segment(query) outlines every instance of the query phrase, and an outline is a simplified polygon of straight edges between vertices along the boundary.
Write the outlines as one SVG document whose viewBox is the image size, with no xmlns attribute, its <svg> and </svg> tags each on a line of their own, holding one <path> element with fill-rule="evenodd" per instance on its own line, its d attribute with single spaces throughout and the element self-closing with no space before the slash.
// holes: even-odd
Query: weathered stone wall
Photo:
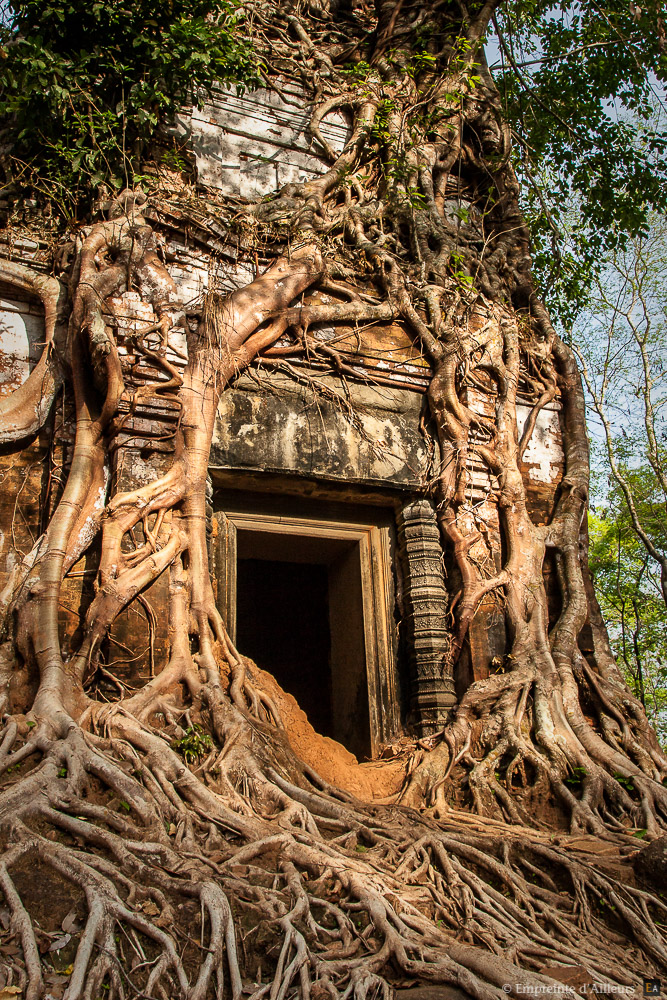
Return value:
<svg viewBox="0 0 667 1000">
<path fill-rule="evenodd" d="M 43 309 L 39 298 L 27 294 L 21 290 L 0 284 L 0 397 L 9 395 L 12 391 L 25 382 L 31 369 L 39 359 L 44 338 Z"/>
<path fill-rule="evenodd" d="M 7 449 L 0 456 L 0 590 L 4 587 L 7 577 L 23 554 L 29 551 L 40 532 L 41 517 L 40 502 L 44 489 L 44 470 L 49 436 L 46 430 L 35 441 L 26 443 L 27 447 L 18 453 Z M 5 397 L 25 382 L 31 369 L 39 358 L 44 337 L 43 309 L 40 301 L 6 285 L 0 288 L 0 397 Z"/>
<path fill-rule="evenodd" d="M 419 489 L 425 487 L 429 473 L 429 451 L 420 427 L 424 399 L 421 394 L 398 388 L 393 389 L 348 383 L 347 390 L 338 377 L 317 375 L 317 384 L 300 385 L 290 378 L 277 373 L 268 378 L 241 377 L 225 395 L 219 410 L 210 462 L 212 468 L 277 472 L 362 485 L 406 489 Z"/>
<path fill-rule="evenodd" d="M 304 181 L 323 171 L 325 161 L 318 155 L 321 151 L 308 133 L 309 113 L 301 92 L 290 81 L 282 81 L 279 91 L 262 89 L 239 96 L 231 90 L 221 90 L 200 108 L 194 108 L 180 116 L 181 135 L 190 135 L 200 183 L 224 194 L 249 200 L 272 194 L 286 184 Z M 344 115 L 335 111 L 325 118 L 320 129 L 323 138 L 334 152 L 341 152 L 349 135 L 349 125 Z"/>
<path fill-rule="evenodd" d="M 487 597 L 473 625 L 455 678 L 439 685 L 436 669 L 447 610 L 447 566 L 436 558 L 435 513 L 419 506 L 439 466 L 438 447 L 429 434 L 425 394 L 429 378 L 428 367 L 399 323 L 365 329 L 316 327 L 308 333 L 325 347 L 335 346 L 340 366 L 329 356 L 264 359 L 238 378 L 224 395 L 218 414 L 210 459 L 211 472 L 233 488 L 236 475 L 245 488 L 273 489 L 279 481 L 288 495 L 300 481 L 338 490 L 347 501 L 375 496 L 396 507 L 404 557 L 402 570 L 397 566 L 397 586 L 403 597 L 404 648 L 412 666 L 412 705 L 416 716 L 423 708 L 432 729 L 453 699 L 453 681 L 459 694 L 473 678 L 487 675 L 505 644 L 504 625 L 497 595 Z M 287 85 L 281 94 L 262 90 L 242 97 L 221 92 L 201 110 L 194 109 L 181 117 L 181 133 L 189 135 L 200 183 L 224 195 L 250 201 L 327 169 L 308 130 L 308 112 L 298 93 Z M 133 350 L 129 334 L 156 321 L 151 309 L 135 290 L 108 302 L 127 385 L 110 438 L 112 490 L 126 490 L 162 475 L 172 459 L 177 407 L 146 387 L 169 377 Z M 67 476 L 73 429 L 68 392 L 36 439 L 0 455 L 0 587 L 39 537 Z M 232 290 L 254 279 L 256 267 L 225 252 L 224 234 L 211 215 L 202 220 L 200 237 L 193 242 L 175 204 L 163 231 L 167 262 L 185 305 L 196 312 L 209 285 Z M 168 597 L 165 574 L 115 624 L 109 647 L 109 684 L 135 685 L 166 659 L 168 640 L 161 611 Z M 24 382 L 39 356 L 44 333 L 41 303 L 11 288 L 0 288 L 0 396 Z M 541 411 L 523 462 L 531 512 L 540 523 L 548 519 L 564 466 L 558 401 Z M 465 500 L 486 529 L 471 554 L 498 570 L 501 552 L 495 485 L 483 463 L 470 452 Z M 62 625 L 71 630 L 91 599 L 96 569 L 95 548 L 71 570 L 61 611 Z M 349 133 L 345 117 L 336 113 L 322 124 L 322 135 L 331 148 L 341 150 Z M 493 414 L 494 396 L 471 388 L 466 402 L 475 412 Z M 181 365 L 186 336 L 172 330 L 166 354 L 171 364 Z M 519 423 L 528 419 L 529 402 L 518 405 Z M 25 263 L 30 263 L 36 248 L 25 245 Z M 419 538 L 420 524 L 428 526 L 429 538 Z"/>
</svg>

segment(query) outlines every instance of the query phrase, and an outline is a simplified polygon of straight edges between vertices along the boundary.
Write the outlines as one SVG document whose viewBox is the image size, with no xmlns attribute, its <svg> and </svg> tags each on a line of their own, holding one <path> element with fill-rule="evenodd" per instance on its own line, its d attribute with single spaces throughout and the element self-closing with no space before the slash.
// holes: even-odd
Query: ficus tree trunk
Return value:
<svg viewBox="0 0 667 1000">
<path fill-rule="evenodd" d="M 70 244 L 64 281 L 40 278 L 24 265 L 2 262 L 2 279 L 37 292 L 44 302 L 48 345 L 27 383 L 3 405 L 3 443 L 16 449 L 41 425 L 63 382 L 74 409 L 75 441 L 64 488 L 41 539 L 12 573 L 4 595 L 3 677 L 21 669 L 37 690 L 25 715 L 8 698 L 3 719 L 0 884 L 16 948 L 0 960 L 30 1000 L 50 991 L 40 929 L 19 875 L 31 864 L 71 890 L 79 908 L 69 925 L 77 944 L 65 988 L 65 998 L 146 997 L 388 997 L 401 982 L 449 984 L 480 1000 L 551 985 L 559 967 L 584 966 L 592 981 L 632 986 L 667 962 L 667 950 L 659 929 L 665 903 L 573 847 L 553 842 L 541 809 L 556 810 L 574 832 L 595 836 L 622 855 L 632 828 L 659 835 L 667 818 L 667 760 L 613 661 L 587 573 L 585 530 L 589 462 L 583 396 L 573 352 L 557 336 L 531 279 L 529 244 L 511 164 L 510 135 L 481 46 L 495 4 L 378 0 L 376 7 L 314 2 L 253 5 L 252 24 L 269 85 L 296 79 L 312 103 L 310 135 L 329 167 L 323 174 L 242 210 L 242 228 L 266 263 L 253 282 L 227 296 L 211 289 L 195 323 L 190 323 L 160 253 L 145 194 L 126 191 Z M 500 671 L 470 686 L 393 806 L 368 805 L 328 784 L 294 754 L 281 722 L 280 693 L 233 645 L 214 599 L 207 558 L 205 489 L 210 446 L 221 394 L 256 359 L 319 351 L 313 325 L 393 320 L 402 323 L 431 364 L 428 402 L 441 453 L 433 490 L 443 549 L 453 563 L 447 669 L 454 670 L 482 598 L 495 593 L 506 617 L 507 649 Z M 135 393 L 158 394 L 178 411 L 171 464 L 151 482 L 124 493 L 109 486 L 109 440 L 125 387 L 110 301 L 128 289 L 138 290 L 157 315 L 155 327 L 134 336 L 134 348 L 169 377 Z M 106 639 L 117 616 L 160 576 L 168 578 L 169 655 L 142 688 L 108 703 L 95 697 Z M 561 403 L 565 470 L 548 524 L 531 519 L 521 462 L 541 409 L 557 398 Z M 471 453 L 484 461 L 496 485 L 503 563 L 490 573 L 472 551 L 485 532 L 466 500 L 466 469 Z M 66 575 L 95 542 L 99 548 L 95 595 L 65 645 L 58 615 Z M 319 127 L 333 108 L 350 115 L 350 137 L 340 155 L 330 149 Z M 547 552 L 553 554 L 561 602 L 551 628 L 542 571 Z M 170 366 L 163 350 L 174 330 L 187 333 L 186 368 Z M 199 751 L 183 755 L 162 732 L 166 724 L 198 734 Z M 491 401 L 488 417 L 472 410 L 464 400 L 471 385 Z M 466 784 L 474 812 L 453 809 L 452 789 Z M 533 405 L 521 435 L 517 423 L 517 394 Z M 586 622 L 593 636 L 585 655 L 578 642 Z"/>
</svg>

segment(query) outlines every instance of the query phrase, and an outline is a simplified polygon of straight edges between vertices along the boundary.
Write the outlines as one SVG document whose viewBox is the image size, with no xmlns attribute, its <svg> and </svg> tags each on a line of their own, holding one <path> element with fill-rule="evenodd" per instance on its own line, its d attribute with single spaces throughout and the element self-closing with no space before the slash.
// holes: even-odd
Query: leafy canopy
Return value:
<svg viewBox="0 0 667 1000">
<path fill-rule="evenodd" d="M 609 633 L 612 649 L 630 687 L 643 703 L 652 724 L 656 729 L 663 744 L 667 741 L 667 655 L 665 649 L 665 635 L 667 631 L 667 609 L 661 595 L 659 581 L 642 545 L 633 531 L 623 502 L 617 491 L 611 491 L 608 509 L 589 512 L 590 552 L 590 566 L 597 596 Z M 651 477 L 647 470 L 637 470 L 637 475 Z M 664 525 L 660 530 L 664 539 Z"/>
<path fill-rule="evenodd" d="M 515 136 L 516 167 L 526 190 L 526 208 L 534 243 L 535 265 L 542 288 L 563 319 L 570 320 L 584 300 L 601 258 L 616 247 L 624 247 L 629 237 L 647 232 L 650 210 L 667 211 L 667 117 L 662 106 L 667 70 L 667 41 L 661 0 L 588 0 L 554 3 L 549 0 L 508 0 L 499 10 L 496 23 L 498 49 L 495 74 Z"/>
<path fill-rule="evenodd" d="M 180 104 L 210 90 L 215 81 L 234 81 L 241 87 L 255 82 L 256 66 L 250 49 L 240 34 L 241 15 L 232 0 L 22 0 L 9 0 L 0 32 L 0 112 L 5 142 L 12 149 L 8 180 L 15 190 L 30 187 L 54 200 L 65 214 L 72 215 L 88 203 L 97 185 L 104 183 L 116 189 L 132 182 L 141 161 L 141 153 L 162 122 L 169 122 Z"/>
<path fill-rule="evenodd" d="M 667 211 L 667 117 L 661 107 L 667 72 L 667 44 L 661 0 L 505 0 L 496 16 L 496 76 L 516 138 L 515 161 L 526 192 L 525 204 L 533 235 L 536 270 L 542 290 L 564 320 L 569 321 L 585 299 L 602 256 L 646 229 L 649 211 Z M 55 200 L 67 215 L 77 215 L 101 182 L 117 188 L 131 181 L 160 123 L 169 121 L 181 102 L 210 89 L 215 80 L 249 86 L 256 80 L 256 62 L 243 35 L 242 15 L 232 0 L 13 0 L 4 0 L 0 41 L 0 144 L 13 151 L 1 158 L 13 190 L 31 188 Z"/>
</svg>

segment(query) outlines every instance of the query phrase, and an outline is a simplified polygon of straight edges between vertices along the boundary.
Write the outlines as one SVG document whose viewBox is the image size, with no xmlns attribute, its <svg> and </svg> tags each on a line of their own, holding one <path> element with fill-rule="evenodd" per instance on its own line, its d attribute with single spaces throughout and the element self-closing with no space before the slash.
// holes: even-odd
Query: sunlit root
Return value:
<svg viewBox="0 0 667 1000">
<path fill-rule="evenodd" d="M 17 263 L 0 259 L 0 280 L 38 296 L 44 308 L 44 344 L 39 361 L 24 383 L 7 396 L 0 399 L 0 444 L 6 444 L 20 441 L 34 435 L 41 428 L 51 409 L 53 402 L 62 382 L 65 365 L 64 348 L 64 337 L 67 297 L 66 288 L 58 279 L 41 274 Z"/>
</svg>

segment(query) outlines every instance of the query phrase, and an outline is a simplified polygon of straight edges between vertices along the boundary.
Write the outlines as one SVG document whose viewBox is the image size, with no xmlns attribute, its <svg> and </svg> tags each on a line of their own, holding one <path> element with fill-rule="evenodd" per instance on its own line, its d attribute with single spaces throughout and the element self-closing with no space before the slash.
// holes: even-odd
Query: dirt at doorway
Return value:
<svg viewBox="0 0 667 1000">
<path fill-rule="evenodd" d="M 359 762 L 353 754 L 338 742 L 315 731 L 294 696 L 281 688 L 274 676 L 252 664 L 251 671 L 256 674 L 263 689 L 267 691 L 278 707 L 289 741 L 297 755 L 326 781 L 351 793 L 363 801 L 391 801 L 400 791 L 410 765 L 409 754 L 403 754 L 393 759 Z"/>
</svg>

